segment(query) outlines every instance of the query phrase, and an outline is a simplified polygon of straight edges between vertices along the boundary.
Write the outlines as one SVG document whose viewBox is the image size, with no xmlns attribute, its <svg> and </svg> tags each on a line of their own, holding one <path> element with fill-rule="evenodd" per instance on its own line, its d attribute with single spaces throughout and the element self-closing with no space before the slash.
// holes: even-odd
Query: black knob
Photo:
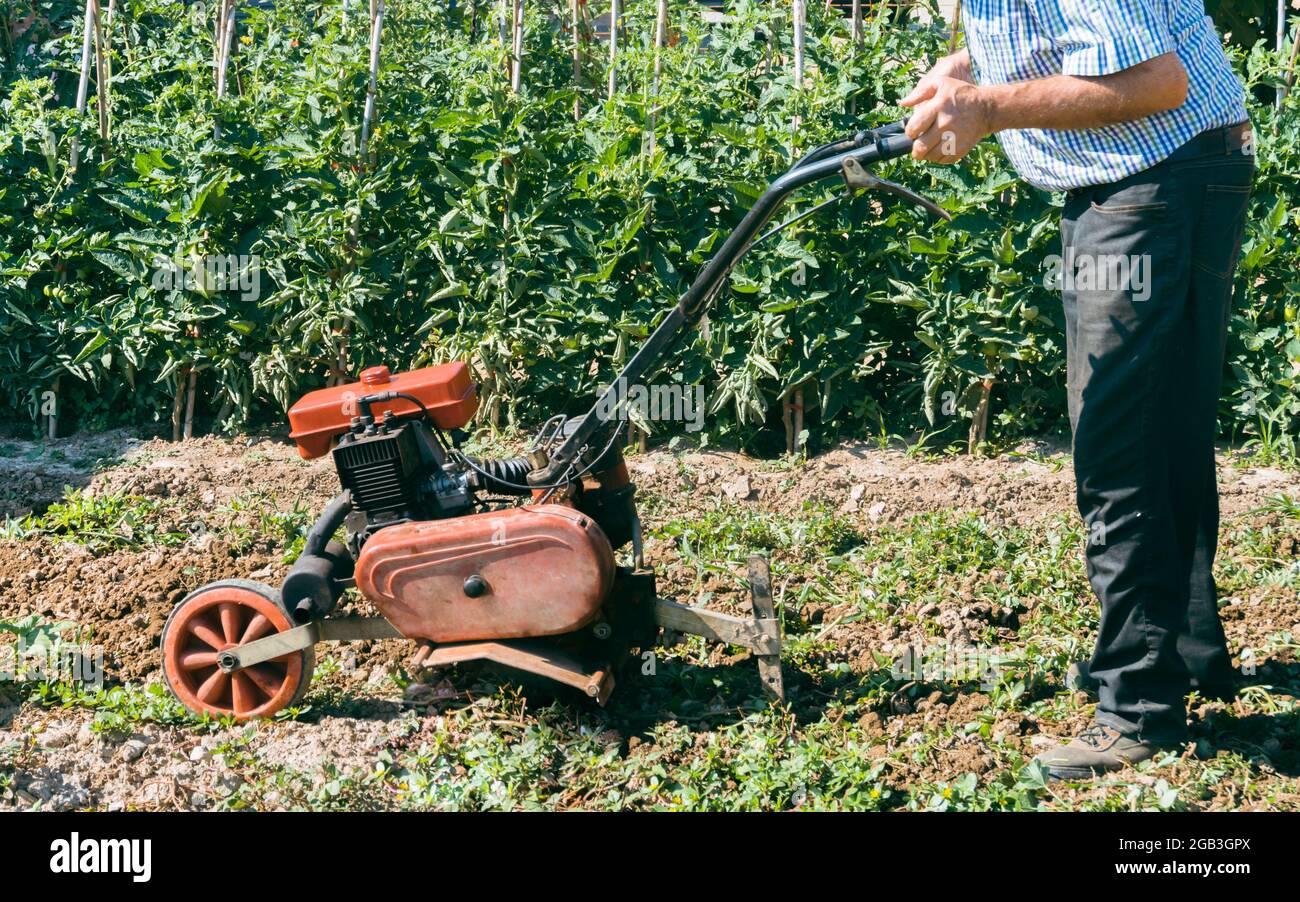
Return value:
<svg viewBox="0 0 1300 902">
<path fill-rule="evenodd" d="M 476 573 L 464 579 L 463 590 L 466 596 L 473 598 L 477 598 L 487 593 L 489 587 L 485 579 Z"/>
</svg>

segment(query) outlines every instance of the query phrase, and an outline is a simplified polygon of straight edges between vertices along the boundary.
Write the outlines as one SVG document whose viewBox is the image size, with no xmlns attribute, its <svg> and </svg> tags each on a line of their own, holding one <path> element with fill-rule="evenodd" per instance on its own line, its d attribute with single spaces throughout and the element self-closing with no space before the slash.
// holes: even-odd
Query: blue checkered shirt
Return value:
<svg viewBox="0 0 1300 902">
<path fill-rule="evenodd" d="M 1205 14 L 1203 0 L 966 0 L 961 13 L 976 78 L 982 84 L 999 84 L 1057 75 L 1096 76 L 1111 74 L 1174 50 L 1188 73 L 1188 98 L 1181 107 L 1138 120 L 1099 128 L 1071 130 L 1026 129 L 1001 131 L 998 137 L 1012 165 L 1028 181 L 1048 190 L 1062 190 L 1111 182 L 1153 166 L 1202 130 L 1245 122 L 1244 89 L 1231 68 L 1211 20 Z"/>
</svg>

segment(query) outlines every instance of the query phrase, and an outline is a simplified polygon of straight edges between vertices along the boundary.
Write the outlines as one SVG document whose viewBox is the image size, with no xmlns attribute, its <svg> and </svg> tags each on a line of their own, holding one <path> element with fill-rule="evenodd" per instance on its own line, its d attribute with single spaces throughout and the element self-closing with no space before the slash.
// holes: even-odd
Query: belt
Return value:
<svg viewBox="0 0 1300 902">
<path fill-rule="evenodd" d="M 1226 155 L 1245 152 L 1253 155 L 1253 138 L 1251 124 L 1248 120 L 1237 124 L 1208 130 L 1192 138 L 1169 155 L 1162 163 L 1175 163 L 1206 156 L 1219 155 Z"/>
<path fill-rule="evenodd" d="M 1153 169 L 1163 165 L 1176 163 L 1209 156 L 1226 156 L 1236 153 L 1254 155 L 1252 126 L 1250 120 L 1238 124 L 1210 129 L 1199 134 L 1190 139 L 1161 161 L 1149 168 Z M 1090 185 L 1066 190 L 1067 196 L 1074 198 L 1103 186 L 1101 185 Z"/>
</svg>

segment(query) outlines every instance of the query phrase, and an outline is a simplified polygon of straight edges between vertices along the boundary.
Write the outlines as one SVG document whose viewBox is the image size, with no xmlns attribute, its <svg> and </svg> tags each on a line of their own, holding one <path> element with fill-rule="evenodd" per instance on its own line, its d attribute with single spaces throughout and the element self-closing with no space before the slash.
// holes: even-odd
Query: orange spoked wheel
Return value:
<svg viewBox="0 0 1300 902">
<path fill-rule="evenodd" d="M 204 586 L 184 598 L 171 613 L 162 634 L 163 672 L 168 685 L 180 702 L 191 711 L 244 720 L 268 716 L 298 701 L 306 691 L 314 668 L 314 649 L 308 648 L 231 673 L 224 673 L 217 664 L 219 652 L 291 628 L 293 624 L 281 605 L 278 591 L 256 582 L 229 579 Z"/>
</svg>

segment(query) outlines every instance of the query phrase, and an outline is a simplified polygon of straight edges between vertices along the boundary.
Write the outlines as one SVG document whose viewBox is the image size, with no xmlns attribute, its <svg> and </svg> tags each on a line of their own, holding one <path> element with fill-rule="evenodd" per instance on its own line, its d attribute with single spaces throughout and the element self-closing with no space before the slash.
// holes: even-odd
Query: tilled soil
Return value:
<svg viewBox="0 0 1300 902">
<path fill-rule="evenodd" d="M 305 463 L 284 440 L 203 438 L 180 444 L 115 432 L 64 441 L 53 456 L 38 443 L 0 441 L 0 516 L 42 511 L 70 486 L 96 497 L 123 492 L 157 501 L 158 529 L 178 537 L 165 546 L 91 548 L 50 535 L 0 540 L 0 620 L 35 614 L 78 623 L 105 650 L 108 680 L 142 684 L 159 682 L 158 641 L 170 609 L 187 593 L 212 580 L 239 577 L 278 585 L 289 566 L 266 512 L 301 510 L 307 523 L 338 488 L 329 459 Z M 206 734 L 151 722 L 117 731 L 92 730 L 93 711 L 19 703 L 13 689 L 0 688 L 0 747 L 12 746 L 17 790 L 11 804 L 63 808 L 204 808 L 232 792 L 243 779 L 224 746 L 238 739 L 248 753 L 307 772 L 360 768 L 385 748 L 441 728 L 440 715 L 410 702 L 421 693 L 473 701 L 464 682 L 394 684 L 411 646 L 406 642 L 361 643 L 347 652 L 347 665 L 318 678 L 332 700 L 312 719 L 216 729 Z M 628 461 L 641 494 L 679 518 L 727 502 L 787 516 L 819 504 L 862 533 L 905 524 L 917 514 L 939 511 L 974 512 L 999 523 L 1029 526 L 1072 513 L 1074 486 L 1067 457 L 1044 445 L 995 459 L 924 459 L 866 444 L 849 444 L 798 465 L 752 459 L 724 451 L 650 452 Z M 863 718 L 862 727 L 902 744 L 927 722 L 969 720 L 988 704 L 980 693 L 936 693 Z M 1016 612 L 989 606 L 974 579 L 937 604 L 918 603 L 917 620 L 937 622 L 948 637 L 960 641 L 985 628 L 1014 639 Z M 913 637 L 870 622 L 839 623 L 836 610 L 800 610 L 833 648 L 829 654 L 862 671 Z M 1300 497 L 1300 476 L 1284 471 L 1235 465 L 1225 457 L 1219 473 L 1225 525 L 1252 512 L 1277 492 Z M 1300 624 L 1300 600 L 1264 589 L 1225 608 L 1225 625 L 1236 648 Z M 701 593 L 723 609 L 744 605 L 733 580 L 685 573 L 676 548 L 659 541 L 648 548 L 666 595 Z M 980 742 L 954 737 L 898 779 L 987 771 L 995 764 Z M 1020 719 L 997 724 L 999 739 L 1030 746 L 1039 726 Z M 263 800 L 269 808 L 295 804 L 289 798 Z M 777 596 L 794 598 L 799 586 L 784 585 Z"/>
</svg>

